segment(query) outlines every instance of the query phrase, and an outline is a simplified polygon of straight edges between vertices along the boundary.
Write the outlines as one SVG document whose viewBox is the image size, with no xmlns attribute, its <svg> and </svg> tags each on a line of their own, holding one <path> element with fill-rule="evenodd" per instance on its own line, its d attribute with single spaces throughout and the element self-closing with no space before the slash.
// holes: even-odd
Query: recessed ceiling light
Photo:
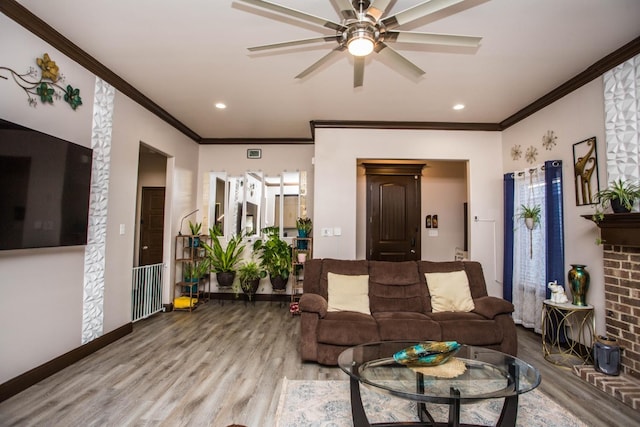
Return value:
<svg viewBox="0 0 640 427">
<path fill-rule="evenodd" d="M 227 107 L 226 104 L 225 104 L 221 102 L 217 102 L 215 105 L 216 108 L 221 109 L 225 109 Z"/>
<path fill-rule="evenodd" d="M 455 104 L 453 107 L 454 110 L 461 110 L 465 108 L 465 105 L 463 104 Z"/>
</svg>

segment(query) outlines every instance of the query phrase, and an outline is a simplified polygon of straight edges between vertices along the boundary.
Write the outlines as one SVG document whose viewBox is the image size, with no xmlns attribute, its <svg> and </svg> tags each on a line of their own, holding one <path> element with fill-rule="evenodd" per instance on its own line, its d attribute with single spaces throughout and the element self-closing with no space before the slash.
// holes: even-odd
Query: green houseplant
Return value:
<svg viewBox="0 0 640 427">
<path fill-rule="evenodd" d="M 216 279 L 221 287 L 231 287 L 234 281 L 236 273 L 235 269 L 245 248 L 243 243 L 244 235 L 238 234 L 228 240 L 226 247 L 224 249 L 221 242 L 221 236 L 219 232 L 216 228 L 212 228 L 208 231 L 211 238 L 211 246 L 203 241 L 202 245 L 204 249 L 212 270 L 216 273 Z"/>
<path fill-rule="evenodd" d="M 529 230 L 533 230 L 540 223 L 541 219 L 541 209 L 540 205 L 536 205 L 530 206 L 522 204 L 519 212 L 516 217 L 524 220 L 526 226 Z"/>
<path fill-rule="evenodd" d="M 238 281 L 234 283 L 233 288 L 237 297 L 242 290 L 248 298 L 251 301 L 256 293 L 259 286 L 260 279 L 266 277 L 266 273 L 257 262 L 252 259 L 242 264 L 238 269 Z"/>
<path fill-rule="evenodd" d="M 199 261 L 193 262 L 188 262 L 183 264 L 183 281 L 189 284 L 185 288 L 185 292 L 190 292 L 189 287 L 191 287 L 191 292 L 197 292 L 197 284 L 199 280 L 206 276 L 209 272 L 209 267 L 210 265 L 208 259 L 204 259 Z"/>
<path fill-rule="evenodd" d="M 312 222 L 311 218 L 305 218 L 299 217 L 296 221 L 296 225 L 298 232 L 299 237 L 306 237 L 310 236 L 312 229 Z"/>
<path fill-rule="evenodd" d="M 290 274 L 291 264 L 291 248 L 286 242 L 279 237 L 279 227 L 267 227 L 262 230 L 265 238 L 256 240 L 253 246 L 254 252 L 259 253 L 261 257 L 260 265 L 268 272 L 273 290 L 280 291 L 286 289 L 286 285 Z"/>
<path fill-rule="evenodd" d="M 519 212 L 516 217 L 524 220 L 525 225 L 529 231 L 530 236 L 530 258 L 533 258 L 533 239 L 532 235 L 533 229 L 537 227 L 540 223 L 541 219 L 541 206 L 536 204 L 532 206 L 522 204 Z"/>
<path fill-rule="evenodd" d="M 595 198 L 597 202 L 596 213 L 593 219 L 598 221 L 603 218 L 603 212 L 609 205 L 614 213 L 625 213 L 630 212 L 635 201 L 640 198 L 640 186 L 631 182 L 620 179 L 612 182 L 607 188 L 596 193 Z"/>
<path fill-rule="evenodd" d="M 299 238 L 306 238 L 310 237 L 312 229 L 312 222 L 311 218 L 298 217 L 296 221 L 296 225 Z M 308 241 L 304 240 L 297 241 L 297 249 L 307 249 L 308 245 Z"/>
<path fill-rule="evenodd" d="M 200 238 L 199 237 L 202 225 L 202 223 L 189 221 L 189 225 L 190 231 L 192 237 L 189 237 L 189 246 L 194 247 L 198 247 L 200 242 Z"/>
</svg>

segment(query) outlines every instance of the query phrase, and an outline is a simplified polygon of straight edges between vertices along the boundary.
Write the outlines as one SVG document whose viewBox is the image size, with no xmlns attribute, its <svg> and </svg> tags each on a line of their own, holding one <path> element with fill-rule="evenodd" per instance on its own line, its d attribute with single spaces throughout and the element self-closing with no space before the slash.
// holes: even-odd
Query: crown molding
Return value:
<svg viewBox="0 0 640 427">
<path fill-rule="evenodd" d="M 255 144 L 267 145 L 298 144 L 296 145 L 313 144 L 314 142 L 312 138 L 201 138 L 199 143 L 203 145 L 216 145 L 239 144 L 257 145 Z"/>
<path fill-rule="evenodd" d="M 404 121 L 361 121 L 339 120 L 312 120 L 310 123 L 313 133 L 315 134 L 315 129 L 324 128 L 368 129 L 386 129 L 419 130 L 440 130 L 463 131 L 501 131 L 500 125 L 496 123 L 469 123 L 447 122 L 426 122 Z"/>
<path fill-rule="evenodd" d="M 604 74 L 608 71 L 640 53 L 640 36 L 595 63 L 582 72 L 499 123 L 465 123 L 443 122 L 321 120 L 310 121 L 311 138 L 285 138 L 281 139 L 269 138 L 203 138 L 144 95 L 135 88 L 28 10 L 15 0 L 1 0 L 0 11 L 8 17 L 48 43 L 91 72 L 104 80 L 145 108 L 199 144 L 312 144 L 315 139 L 315 128 L 371 129 L 441 130 L 456 131 L 503 131 Z"/>
<path fill-rule="evenodd" d="M 504 130 L 542 109 L 602 75 L 617 66 L 640 53 L 640 36 L 595 63 L 582 72 L 522 109 L 506 119 L 500 122 L 500 127 Z"/>
<path fill-rule="evenodd" d="M 0 5 L 0 12 L 57 49 L 92 73 L 101 78 L 142 106 L 196 142 L 200 141 L 201 137 L 196 133 L 140 92 L 134 87 L 61 34 L 15 0 L 1 0 Z"/>
</svg>

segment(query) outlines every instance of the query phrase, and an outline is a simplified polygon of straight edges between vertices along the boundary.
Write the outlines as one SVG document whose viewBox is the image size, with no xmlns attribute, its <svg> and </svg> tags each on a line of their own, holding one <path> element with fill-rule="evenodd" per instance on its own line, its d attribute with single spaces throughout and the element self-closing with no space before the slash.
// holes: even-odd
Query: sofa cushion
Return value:
<svg viewBox="0 0 640 427">
<path fill-rule="evenodd" d="M 474 305 L 471 295 L 467 275 L 464 270 L 449 272 L 424 273 L 431 298 L 431 304 L 433 313 L 446 311 L 461 312 L 469 312 L 474 309 Z"/>
<path fill-rule="evenodd" d="M 341 311 L 339 312 L 328 312 L 324 319 L 319 322 L 317 332 L 317 342 L 336 345 L 351 346 L 369 342 L 380 341 L 377 324 L 373 316 L 351 311 Z"/>
<path fill-rule="evenodd" d="M 514 312 L 514 305 L 510 302 L 496 297 L 484 296 L 474 300 L 474 312 L 479 314 L 488 319 L 493 319 L 500 314 L 508 314 Z"/>
<path fill-rule="evenodd" d="M 441 262 L 429 261 L 418 261 L 419 275 L 424 286 L 425 294 L 423 305 L 426 313 L 432 312 L 431 300 L 427 285 L 426 284 L 425 273 L 443 272 L 458 271 L 464 269 L 462 261 L 445 261 Z"/>
<path fill-rule="evenodd" d="M 396 311 L 392 312 L 376 312 L 373 315 L 377 323 L 381 340 L 385 341 L 398 340 L 441 340 L 441 332 L 439 324 L 432 319 L 427 315 L 415 312 L 403 312 Z"/>
<path fill-rule="evenodd" d="M 477 313 L 449 312 L 443 312 L 439 313 L 433 313 L 429 316 L 440 325 L 442 335 L 441 340 L 445 341 L 450 340 L 455 340 L 463 344 L 482 346 L 498 344 L 502 342 L 503 338 L 502 328 L 498 327 L 495 321 L 487 319 Z"/>
<path fill-rule="evenodd" d="M 368 260 L 342 260 L 326 258 L 324 259 L 310 259 L 305 262 L 305 272 L 304 270 L 305 279 L 303 283 L 304 293 L 316 293 L 328 299 L 328 272 L 346 275 L 369 275 Z"/>
<path fill-rule="evenodd" d="M 471 294 L 474 300 L 481 297 L 488 295 L 487 290 L 485 279 L 483 271 L 482 266 L 479 262 L 473 261 L 463 261 L 463 267 L 466 272 L 468 277 Z"/>
<path fill-rule="evenodd" d="M 328 280 L 328 307 L 327 311 L 353 311 L 366 314 L 370 314 L 369 301 L 369 275 L 343 275 L 329 272 L 327 276 Z"/>
<path fill-rule="evenodd" d="M 404 311 L 421 313 L 425 312 L 423 302 L 426 291 L 415 262 L 392 262 L 378 261 L 369 263 L 369 296 L 371 313 L 380 312 Z"/>
</svg>

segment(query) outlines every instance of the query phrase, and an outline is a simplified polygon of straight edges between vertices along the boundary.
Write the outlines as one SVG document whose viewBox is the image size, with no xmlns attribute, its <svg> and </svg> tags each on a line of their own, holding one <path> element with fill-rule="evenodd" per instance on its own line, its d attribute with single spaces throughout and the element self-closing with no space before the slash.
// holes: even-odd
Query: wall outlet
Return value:
<svg viewBox="0 0 640 427">
<path fill-rule="evenodd" d="M 331 228 L 322 228 L 321 231 L 321 236 L 324 237 L 329 237 L 333 236 L 333 229 Z"/>
<path fill-rule="evenodd" d="M 341 234 L 341 227 L 334 227 L 333 232 L 334 235 L 336 236 L 340 236 Z"/>
</svg>

